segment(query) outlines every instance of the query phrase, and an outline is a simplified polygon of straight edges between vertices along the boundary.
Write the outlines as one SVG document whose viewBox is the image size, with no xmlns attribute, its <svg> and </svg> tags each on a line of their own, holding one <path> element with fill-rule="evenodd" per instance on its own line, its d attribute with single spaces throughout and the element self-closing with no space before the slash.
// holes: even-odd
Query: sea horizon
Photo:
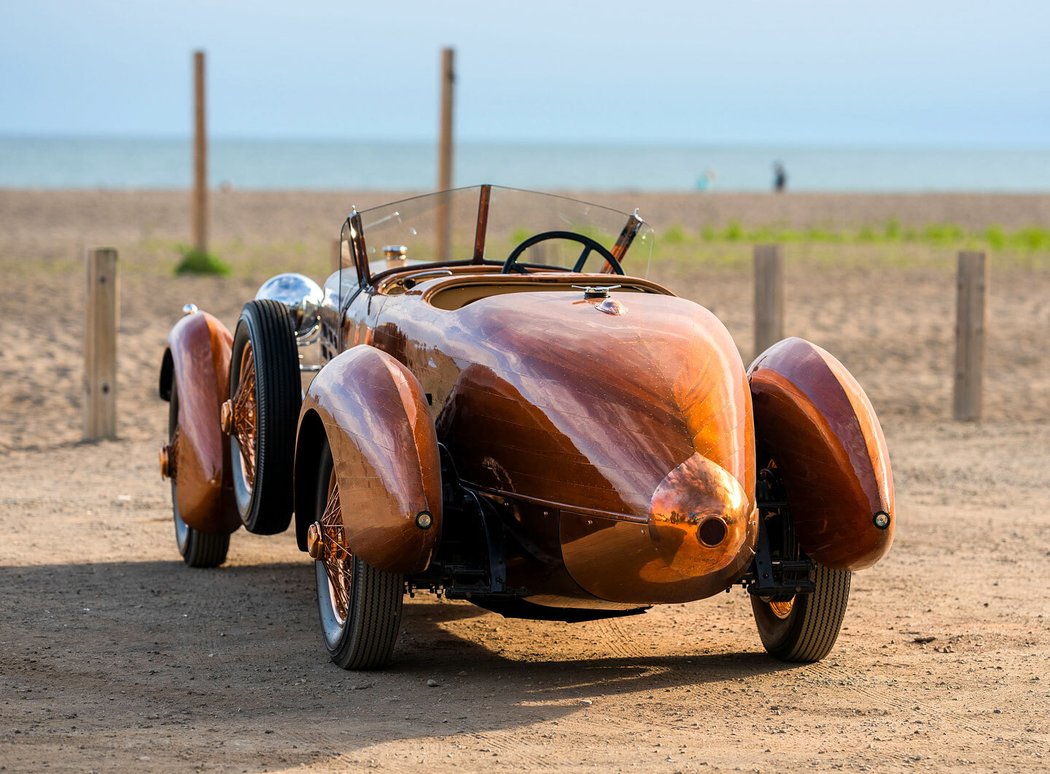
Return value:
<svg viewBox="0 0 1050 774">
<path fill-rule="evenodd" d="M 1050 148 L 984 148 L 907 146 L 674 144 L 664 143 L 496 141 L 461 140 L 456 144 L 453 176 L 457 186 L 486 182 L 543 190 L 592 190 L 656 192 L 755 192 L 771 190 L 775 163 L 784 164 L 788 191 L 843 193 L 1050 193 Z M 209 186 L 249 190 L 433 190 L 436 179 L 436 143 L 429 141 L 214 137 L 209 140 Z M 0 188 L 63 189 L 185 189 L 192 181 L 192 139 L 184 136 L 48 136 L 0 135 Z"/>
</svg>

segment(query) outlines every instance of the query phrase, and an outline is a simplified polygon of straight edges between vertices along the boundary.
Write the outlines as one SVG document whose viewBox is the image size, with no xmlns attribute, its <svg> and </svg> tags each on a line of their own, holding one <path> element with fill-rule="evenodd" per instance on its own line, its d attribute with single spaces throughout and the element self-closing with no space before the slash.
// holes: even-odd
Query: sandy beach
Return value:
<svg viewBox="0 0 1050 774">
<path fill-rule="evenodd" d="M 233 267 L 229 278 L 173 277 L 179 246 L 189 241 L 189 194 L 181 191 L 0 191 L 0 770 L 342 770 L 354 768 L 453 770 L 890 770 L 913 769 L 1046 770 L 1050 765 L 1050 604 L 1045 590 L 1050 556 L 1050 253 L 1011 250 L 992 255 L 984 421 L 965 424 L 950 421 L 955 313 L 955 244 L 787 244 L 786 329 L 834 352 L 864 385 L 883 423 L 893 458 L 899 513 L 897 543 L 884 563 L 857 575 L 843 634 L 827 661 L 805 666 L 779 664 L 764 656 L 743 591 L 624 619 L 574 625 L 507 620 L 464 603 L 442 603 L 424 594 L 406 605 L 404 630 L 391 671 L 369 674 L 344 673 L 326 662 L 316 619 L 312 567 L 290 538 L 234 534 L 227 567 L 197 572 L 183 566 L 173 542 L 168 486 L 156 474 L 156 452 L 165 434 L 166 408 L 155 392 L 165 336 L 186 301 L 212 312 L 233 328 L 242 304 L 270 274 L 292 270 L 323 278 L 345 213 L 395 199 L 399 193 L 214 192 L 211 247 Z M 968 231 L 1050 226 L 1050 195 L 634 194 L 577 194 L 620 210 L 637 207 L 658 231 L 727 226 L 848 229 L 952 223 Z M 85 248 L 115 246 L 120 255 L 119 440 L 81 443 Z M 714 310 L 732 332 L 746 364 L 753 356 L 751 245 L 716 243 L 661 252 L 648 268 L 650 277 Z"/>
</svg>

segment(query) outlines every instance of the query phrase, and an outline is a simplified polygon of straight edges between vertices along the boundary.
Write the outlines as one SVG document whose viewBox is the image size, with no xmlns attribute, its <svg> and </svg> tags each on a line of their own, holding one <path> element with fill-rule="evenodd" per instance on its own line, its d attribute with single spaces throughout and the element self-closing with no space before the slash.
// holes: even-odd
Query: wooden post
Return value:
<svg viewBox="0 0 1050 774">
<path fill-rule="evenodd" d="M 439 138 L 438 179 L 438 190 L 449 190 L 452 186 L 453 140 L 453 104 L 455 75 L 454 70 L 454 49 L 445 47 L 442 51 L 441 64 L 442 68 L 441 81 L 440 129 Z"/>
<path fill-rule="evenodd" d="M 441 63 L 441 94 L 438 163 L 438 191 L 446 191 L 452 188 L 453 182 L 453 104 L 455 75 L 454 70 L 454 49 L 446 48 L 442 50 Z M 442 204 L 438 214 L 438 240 L 437 247 L 439 260 L 449 260 L 451 252 L 451 209 L 446 202 Z"/>
<path fill-rule="evenodd" d="M 757 356 L 770 346 L 783 338 L 784 304 L 784 294 L 783 287 L 784 279 L 783 258 L 779 244 L 755 245 L 754 252 L 755 294 L 754 299 L 754 355 Z"/>
<path fill-rule="evenodd" d="M 979 421 L 982 415 L 982 390 L 987 319 L 988 266 L 984 252 L 960 252 L 958 256 L 956 345 L 953 405 L 953 418 L 959 421 Z"/>
<path fill-rule="evenodd" d="M 194 158 L 194 185 L 192 201 L 192 215 L 193 245 L 199 252 L 206 252 L 208 240 L 207 179 L 207 149 L 205 105 L 205 55 L 203 51 L 195 51 L 194 57 L 195 111 Z"/>
<path fill-rule="evenodd" d="M 116 438 L 117 365 L 117 338 L 119 294 L 116 250 L 109 248 L 88 250 L 86 257 L 87 286 L 84 387 L 84 439 Z"/>
</svg>

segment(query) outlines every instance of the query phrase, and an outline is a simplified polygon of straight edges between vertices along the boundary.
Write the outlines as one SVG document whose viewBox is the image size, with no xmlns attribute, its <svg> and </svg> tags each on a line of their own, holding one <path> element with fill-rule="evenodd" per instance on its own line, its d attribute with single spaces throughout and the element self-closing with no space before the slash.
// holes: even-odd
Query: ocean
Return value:
<svg viewBox="0 0 1050 774">
<path fill-rule="evenodd" d="M 781 162 L 787 172 L 787 190 L 861 192 L 1050 192 L 1050 149 L 1004 150 L 838 148 L 548 144 L 462 142 L 456 146 L 454 179 L 456 186 L 486 182 L 538 190 L 761 191 L 772 188 L 774 162 Z M 209 149 L 209 178 L 211 185 L 245 189 L 386 190 L 433 190 L 436 186 L 435 143 L 213 139 Z M 192 184 L 190 139 L 0 137 L 0 188 L 181 189 Z"/>
</svg>

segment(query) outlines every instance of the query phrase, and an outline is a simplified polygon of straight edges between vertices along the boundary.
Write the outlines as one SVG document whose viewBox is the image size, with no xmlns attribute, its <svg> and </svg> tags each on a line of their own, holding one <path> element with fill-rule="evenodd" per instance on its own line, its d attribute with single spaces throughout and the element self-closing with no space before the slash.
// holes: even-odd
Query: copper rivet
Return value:
<svg viewBox="0 0 1050 774">
<path fill-rule="evenodd" d="M 873 517 L 873 522 L 876 527 L 881 530 L 887 529 L 891 520 L 890 515 L 884 511 L 877 511 Z"/>
<path fill-rule="evenodd" d="M 429 529 L 433 522 L 432 516 L 430 512 L 425 510 L 420 512 L 416 516 L 416 523 L 419 528 L 424 529 Z"/>
<path fill-rule="evenodd" d="M 233 407 L 232 400 L 228 399 L 221 405 L 220 412 L 220 424 L 222 432 L 227 435 L 231 433 L 233 428 Z"/>
</svg>

